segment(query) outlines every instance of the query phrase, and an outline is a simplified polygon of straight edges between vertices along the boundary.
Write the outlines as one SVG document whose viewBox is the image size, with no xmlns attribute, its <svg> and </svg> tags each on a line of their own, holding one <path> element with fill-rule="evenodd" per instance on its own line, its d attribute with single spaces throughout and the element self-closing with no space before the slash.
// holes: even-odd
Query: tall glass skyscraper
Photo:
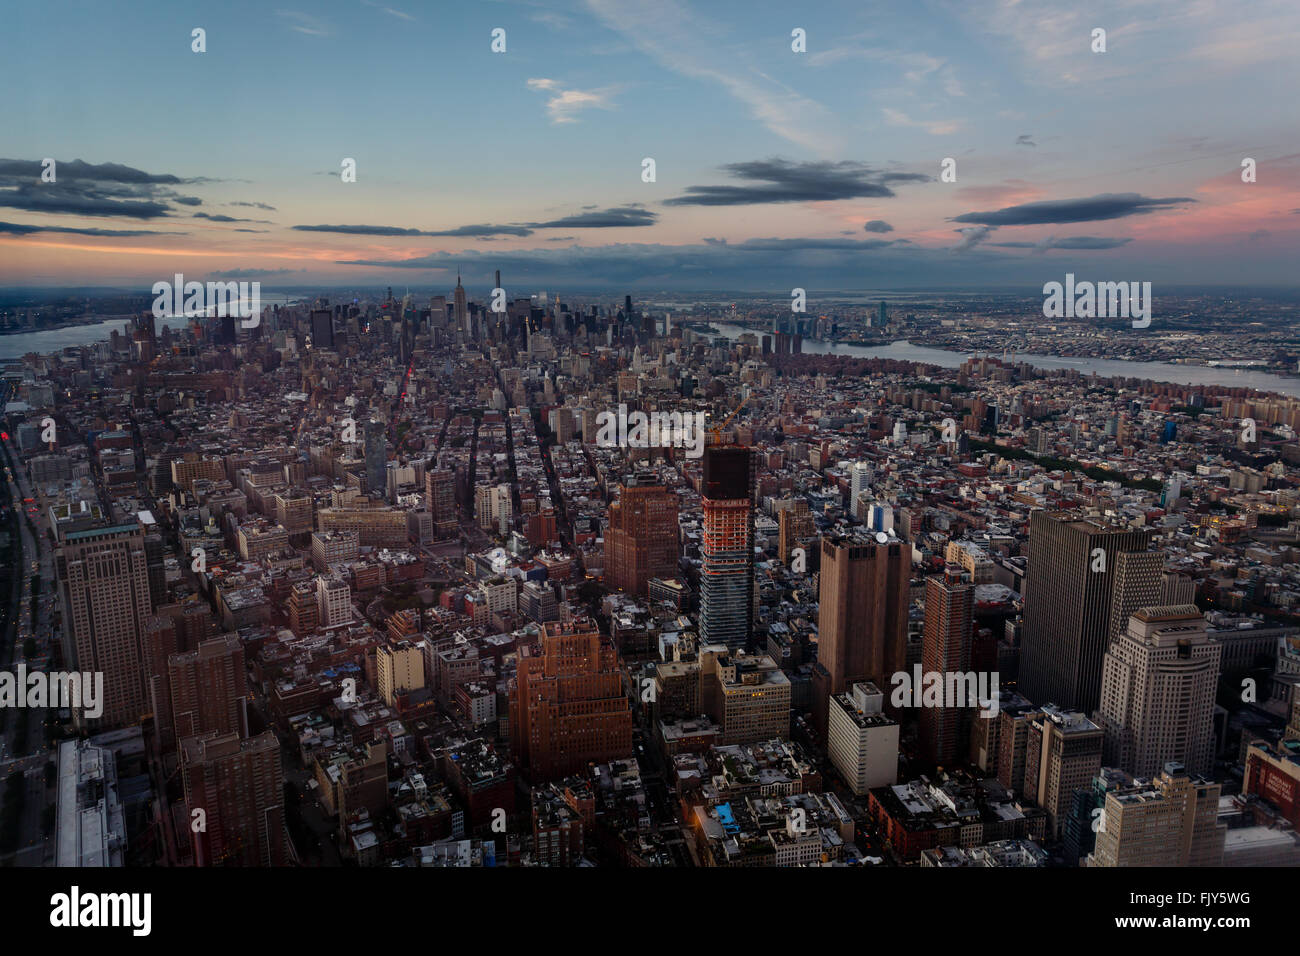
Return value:
<svg viewBox="0 0 1300 956">
<path fill-rule="evenodd" d="M 753 484 L 750 448 L 738 446 L 708 446 L 704 453 L 700 637 L 703 644 L 719 643 L 738 648 L 747 642 L 752 628 L 754 583 L 753 557 L 754 527 L 752 502 Z"/>
</svg>

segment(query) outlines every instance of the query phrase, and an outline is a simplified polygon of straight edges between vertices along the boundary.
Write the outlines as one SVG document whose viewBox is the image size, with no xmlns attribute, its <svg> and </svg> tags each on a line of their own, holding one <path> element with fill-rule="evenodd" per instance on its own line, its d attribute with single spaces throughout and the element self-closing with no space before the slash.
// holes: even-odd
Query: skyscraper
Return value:
<svg viewBox="0 0 1300 956">
<path fill-rule="evenodd" d="M 852 465 L 849 506 L 849 513 L 856 517 L 861 518 L 862 516 L 859 512 L 859 496 L 865 491 L 869 491 L 871 482 L 874 476 L 871 464 L 867 462 L 856 462 Z"/>
<path fill-rule="evenodd" d="M 387 463 L 386 434 L 386 424 L 381 421 L 373 419 L 366 422 L 364 429 L 364 450 L 367 480 L 367 493 L 374 499 L 385 499 L 387 483 L 386 467 Z"/>
<path fill-rule="evenodd" d="M 1035 703 L 1051 702 L 1092 713 L 1100 699 L 1102 660 L 1107 649 L 1113 597 L 1116 591 L 1117 555 L 1121 552 L 1146 551 L 1153 532 L 1109 525 L 1063 512 L 1036 511 L 1031 516 L 1023 634 L 1018 690 Z M 1126 566 L 1124 589 L 1139 588 L 1136 564 Z"/>
<path fill-rule="evenodd" d="M 1161 551 L 1121 551 L 1115 555 L 1114 578 L 1112 589 L 1111 615 L 1108 630 L 1107 645 L 1119 639 L 1127 632 L 1131 616 L 1141 608 L 1161 605 L 1164 555 Z"/>
<path fill-rule="evenodd" d="M 102 713 L 98 719 L 86 717 L 84 707 L 74 709 L 74 718 L 79 726 L 102 729 L 134 724 L 150 711 L 146 682 L 147 658 L 143 642 L 146 621 L 151 612 L 148 560 L 142 527 L 133 523 L 64 533 L 54 559 L 61 603 L 65 660 L 73 670 L 103 674 Z"/>
<path fill-rule="evenodd" d="M 945 674 L 964 673 L 970 670 L 973 632 L 973 586 L 963 579 L 960 569 L 950 568 L 946 574 L 926 578 L 924 628 L 922 642 L 922 664 L 924 672 Z M 966 748 L 963 726 L 969 726 L 971 708 L 943 707 L 921 707 L 920 718 L 920 748 L 927 761 L 938 766 L 950 766 Z"/>
<path fill-rule="evenodd" d="M 1069 712 L 1051 705 L 1046 705 L 1030 719 L 1025 746 L 1024 796 L 1047 812 L 1049 838 L 1054 839 L 1059 835 L 1061 824 L 1070 807 L 1075 792 L 1088 786 L 1101 768 L 1102 733 L 1099 727 L 1079 712 Z"/>
<path fill-rule="evenodd" d="M 466 300 L 466 293 L 461 283 L 461 278 L 458 271 L 457 285 L 453 293 L 455 326 L 458 331 L 469 332 L 469 317 Z"/>
<path fill-rule="evenodd" d="M 752 629 L 754 583 L 753 560 L 754 524 L 752 502 L 753 481 L 750 448 L 712 445 L 704 449 L 702 498 L 703 502 L 700 632 L 701 643 L 740 647 L 747 642 Z"/>
<path fill-rule="evenodd" d="M 512 753 L 533 781 L 552 779 L 584 771 L 590 762 L 598 763 L 629 755 L 632 749 L 633 722 L 613 646 L 588 618 L 570 621 L 543 624 L 538 655 L 530 645 L 520 650 L 516 679 L 509 696 L 509 725 Z"/>
<path fill-rule="evenodd" d="M 829 675 L 829 695 L 844 693 L 853 682 L 868 681 L 883 689 L 892 687 L 892 674 L 905 670 L 911 560 L 911 547 L 895 536 L 881 532 L 822 537 L 821 542 L 818 636 L 818 661 Z"/>
<path fill-rule="evenodd" d="M 195 650 L 170 655 L 168 664 L 171 700 L 170 705 L 176 741 L 213 732 L 247 737 L 248 733 L 246 706 L 248 692 L 242 643 L 236 634 L 227 634 L 201 642 Z"/>
<path fill-rule="evenodd" d="M 333 349 L 335 345 L 332 314 L 327 308 L 326 309 L 312 310 L 310 320 L 311 324 L 312 344 L 313 348 Z"/>
<path fill-rule="evenodd" d="M 1146 866 L 1186 867 L 1222 865 L 1227 825 L 1217 822 L 1221 785 L 1190 774 L 1179 763 L 1170 761 L 1152 782 L 1139 782 L 1107 792 L 1093 851 L 1087 859 L 1088 867 Z"/>
<path fill-rule="evenodd" d="M 426 504 L 431 516 L 435 538 L 442 540 L 455 537 L 458 529 L 456 505 L 456 477 L 454 471 L 447 469 L 434 469 L 426 472 Z"/>
<path fill-rule="evenodd" d="M 196 866 L 282 866 L 288 861 L 284 827 L 283 778 L 279 746 L 274 733 L 269 730 L 257 737 L 241 739 L 238 735 L 213 732 L 181 741 L 181 770 Z M 203 827 L 195 826 L 201 819 Z"/>
<path fill-rule="evenodd" d="M 1127 630 L 1110 645 L 1104 659 L 1102 693 L 1097 719 L 1104 732 L 1106 766 L 1115 766 L 1138 777 L 1151 778 L 1169 761 L 1181 762 L 1191 774 L 1209 774 L 1213 768 L 1214 742 L 1213 722 L 1221 646 L 1207 636 L 1206 622 L 1194 605 L 1142 608 L 1132 615 Z"/>
<path fill-rule="evenodd" d="M 805 568 L 811 567 L 808 550 L 815 541 L 816 531 L 815 523 L 807 501 L 803 497 L 784 502 L 778 513 L 779 545 L 779 559 L 787 565 L 792 565 L 794 549 L 801 546 L 801 542 L 808 542 L 805 546 Z"/>
<path fill-rule="evenodd" d="M 618 499 L 609 505 L 609 520 L 604 539 L 606 586 L 612 590 L 621 590 L 644 597 L 650 578 L 672 578 L 677 576 L 679 555 L 677 497 L 662 486 L 636 486 L 622 485 Z"/>
</svg>

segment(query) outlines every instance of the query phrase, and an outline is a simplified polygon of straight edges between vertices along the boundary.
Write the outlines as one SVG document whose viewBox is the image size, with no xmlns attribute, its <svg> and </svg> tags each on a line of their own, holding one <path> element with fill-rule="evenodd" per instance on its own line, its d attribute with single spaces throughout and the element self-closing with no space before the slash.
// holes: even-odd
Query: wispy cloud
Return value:
<svg viewBox="0 0 1300 956">
<path fill-rule="evenodd" d="M 413 21 L 417 18 L 400 10 L 369 0 L 360 0 L 366 6 L 378 9 L 392 16 L 408 21 Z"/>
<path fill-rule="evenodd" d="M 695 15 L 685 4 L 671 0 L 651 5 L 638 0 L 587 0 L 587 6 L 610 28 L 619 33 L 639 51 L 680 75 L 716 83 L 747 107 L 751 116 L 778 136 L 822 155 L 836 150 L 840 139 L 824 106 L 754 71 L 753 58 L 726 45 L 722 28 Z"/>
<path fill-rule="evenodd" d="M 1079 236 L 1075 237 L 1050 237 L 1036 242 L 1030 241 L 1014 241 L 989 243 L 990 246 L 1000 248 L 1029 249 L 1039 253 L 1054 249 L 1077 251 L 1106 250 L 1120 247 L 1132 241 L 1131 237 L 1106 237 Z"/>
<path fill-rule="evenodd" d="M 324 37 L 332 35 L 332 28 L 323 21 L 316 17 L 299 11 L 277 10 L 276 15 L 283 19 L 291 30 L 307 35 Z"/>
<path fill-rule="evenodd" d="M 28 235 L 42 233 L 53 233 L 103 237 L 132 237 L 150 235 L 184 235 L 185 233 L 159 231 L 155 230 L 117 230 L 97 228 L 82 228 L 32 225 L 0 222 L 0 235 Z"/>
<path fill-rule="evenodd" d="M 886 121 L 889 125 L 903 127 L 919 128 L 932 135 L 950 135 L 961 129 L 964 124 L 962 120 L 920 120 L 911 118 L 902 112 L 892 108 L 887 107 L 882 109 Z"/>
<path fill-rule="evenodd" d="M 591 229 L 651 226 L 657 222 L 659 216 L 638 206 L 626 205 L 601 210 L 595 209 L 550 220 L 505 224 L 474 224 L 441 230 L 424 230 L 412 228 L 377 225 L 296 225 L 290 228 L 296 231 L 379 237 L 457 237 L 480 238 L 503 236 L 527 237 L 536 230 L 549 229 Z"/>
<path fill-rule="evenodd" d="M 584 110 L 595 108 L 608 110 L 613 108 L 611 97 L 614 91 L 612 87 L 590 90 L 564 89 L 556 80 L 547 78 L 529 78 L 526 84 L 533 90 L 550 93 L 546 106 L 551 122 L 556 124 L 577 123 L 577 114 Z"/>
</svg>

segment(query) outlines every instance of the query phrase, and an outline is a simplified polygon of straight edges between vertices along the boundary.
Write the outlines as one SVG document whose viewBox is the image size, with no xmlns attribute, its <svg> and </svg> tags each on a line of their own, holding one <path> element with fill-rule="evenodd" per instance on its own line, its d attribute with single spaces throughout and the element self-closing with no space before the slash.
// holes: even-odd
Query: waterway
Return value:
<svg viewBox="0 0 1300 956">
<path fill-rule="evenodd" d="M 1235 388 L 1248 388 L 1300 397 L 1300 378 L 1289 378 L 1252 369 L 1224 368 L 1126 360 L 1070 357 L 1013 352 L 1012 359 L 1042 369 L 1074 369 L 1085 375 L 1095 375 L 1101 378 L 1124 377 L 1187 385 L 1211 385 Z M 866 346 L 809 340 L 804 338 L 800 349 L 804 354 L 893 359 L 930 364 L 946 368 L 956 368 L 977 355 L 913 344 L 904 339 L 886 345 Z M 744 328 L 733 325 L 717 325 L 723 336 L 735 340 L 747 331 L 762 335 L 761 330 Z"/>
</svg>

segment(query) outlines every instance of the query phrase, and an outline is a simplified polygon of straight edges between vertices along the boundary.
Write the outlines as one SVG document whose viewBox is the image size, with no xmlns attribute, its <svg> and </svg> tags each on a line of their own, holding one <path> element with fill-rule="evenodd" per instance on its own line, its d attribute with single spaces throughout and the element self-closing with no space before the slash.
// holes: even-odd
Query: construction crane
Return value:
<svg viewBox="0 0 1300 956">
<path fill-rule="evenodd" d="M 742 401 L 719 425 L 711 429 L 710 432 L 713 444 L 721 444 L 721 432 L 729 423 L 743 408 L 747 402 L 749 396 L 748 393 Z"/>
</svg>

